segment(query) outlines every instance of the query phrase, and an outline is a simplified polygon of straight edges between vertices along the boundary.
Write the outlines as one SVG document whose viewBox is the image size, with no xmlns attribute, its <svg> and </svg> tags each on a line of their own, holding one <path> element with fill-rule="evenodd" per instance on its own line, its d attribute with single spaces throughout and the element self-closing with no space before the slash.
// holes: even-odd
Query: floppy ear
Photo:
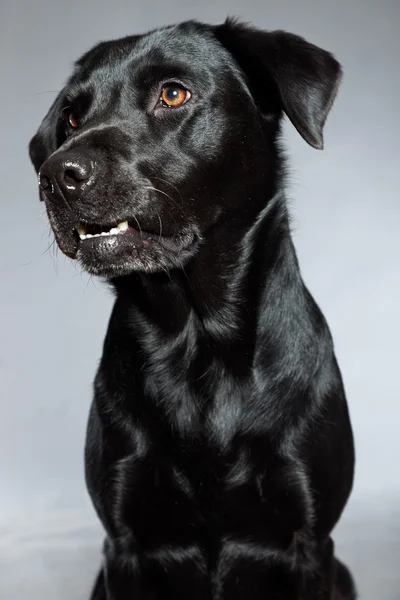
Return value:
<svg viewBox="0 0 400 600">
<path fill-rule="evenodd" d="M 39 172 L 39 170 L 44 161 L 59 147 L 60 143 L 59 135 L 60 135 L 59 121 L 62 108 L 62 93 L 59 93 L 56 99 L 43 120 L 36 134 L 31 140 L 29 144 L 29 155 L 36 171 Z"/>
<path fill-rule="evenodd" d="M 217 27 L 215 31 L 217 38 L 231 53 L 247 77 L 250 89 L 258 96 L 257 100 L 262 110 L 263 106 L 263 96 L 268 95 L 268 88 L 272 79 L 278 93 L 281 107 L 303 138 L 313 147 L 319 149 L 323 149 L 323 130 L 325 122 L 338 90 L 342 74 L 341 66 L 332 54 L 306 41 L 299 36 L 282 31 L 262 31 L 229 19 L 222 25 Z"/>
</svg>

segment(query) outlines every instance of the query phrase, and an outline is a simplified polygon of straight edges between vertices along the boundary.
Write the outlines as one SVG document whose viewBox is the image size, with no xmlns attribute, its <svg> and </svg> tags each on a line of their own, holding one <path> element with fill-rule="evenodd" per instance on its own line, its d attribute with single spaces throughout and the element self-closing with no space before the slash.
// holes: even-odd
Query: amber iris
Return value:
<svg viewBox="0 0 400 600">
<path fill-rule="evenodd" d="M 161 99 L 164 105 L 173 108 L 178 107 L 184 104 L 190 97 L 190 92 L 181 87 L 177 86 L 168 86 L 163 89 L 161 96 Z"/>
<path fill-rule="evenodd" d="M 70 113 L 68 119 L 70 126 L 76 129 L 78 126 L 78 122 L 72 113 Z"/>
</svg>

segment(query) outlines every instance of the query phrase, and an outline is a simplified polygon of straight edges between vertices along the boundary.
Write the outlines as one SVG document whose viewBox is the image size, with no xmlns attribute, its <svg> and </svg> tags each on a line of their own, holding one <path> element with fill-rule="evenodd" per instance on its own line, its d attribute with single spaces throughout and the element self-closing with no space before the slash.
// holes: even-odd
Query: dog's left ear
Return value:
<svg viewBox="0 0 400 600">
<path fill-rule="evenodd" d="M 342 75 L 341 66 L 332 54 L 308 42 L 299 36 L 282 31 L 266 32 L 229 19 L 223 24 L 214 29 L 217 38 L 233 56 L 246 75 L 250 89 L 255 94 L 257 102 L 262 110 L 263 100 L 270 90 L 268 83 L 272 80 L 276 87 L 280 100 L 281 107 L 302 136 L 313 148 L 323 149 L 323 130 L 326 119 L 336 96 Z"/>
<path fill-rule="evenodd" d="M 56 98 L 42 122 L 37 132 L 31 140 L 29 144 L 29 155 L 36 171 L 39 172 L 39 170 L 44 161 L 57 149 L 60 144 L 58 139 L 59 129 L 59 124 L 62 106 L 62 91 Z"/>
</svg>

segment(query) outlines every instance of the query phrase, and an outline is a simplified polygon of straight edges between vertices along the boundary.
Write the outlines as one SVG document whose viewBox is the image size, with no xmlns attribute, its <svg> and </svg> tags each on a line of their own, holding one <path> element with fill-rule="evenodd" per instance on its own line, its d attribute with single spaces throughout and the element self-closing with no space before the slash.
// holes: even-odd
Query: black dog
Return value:
<svg viewBox="0 0 400 600">
<path fill-rule="evenodd" d="M 30 156 L 39 174 L 41 192 L 58 245 L 67 256 L 77 259 L 88 272 L 108 278 L 115 286 L 116 300 L 104 345 L 89 422 L 86 451 L 86 474 L 90 494 L 107 534 L 104 565 L 91 598 L 98 600 L 262 600 L 349 600 L 356 597 L 351 575 L 334 556 L 331 534 L 352 488 L 354 451 L 347 405 L 328 326 L 303 282 L 292 243 L 284 189 L 284 171 L 278 143 L 281 117 L 284 111 L 305 140 L 317 149 L 323 146 L 323 126 L 339 86 L 342 68 L 331 54 L 294 35 L 279 31 L 267 33 L 229 20 L 221 27 L 189 22 L 98 45 L 77 61 L 74 73 L 54 103 L 30 145 Z"/>
</svg>

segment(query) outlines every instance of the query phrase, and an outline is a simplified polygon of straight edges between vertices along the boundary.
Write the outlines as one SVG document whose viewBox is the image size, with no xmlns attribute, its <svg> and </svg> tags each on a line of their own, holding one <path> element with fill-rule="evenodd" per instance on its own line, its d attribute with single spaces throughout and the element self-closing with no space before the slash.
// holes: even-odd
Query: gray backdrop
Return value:
<svg viewBox="0 0 400 600">
<path fill-rule="evenodd" d="M 326 151 L 318 152 L 307 146 L 288 123 L 284 131 L 291 161 L 291 197 L 296 243 L 305 279 L 329 320 L 346 386 L 357 444 L 357 468 L 354 492 L 336 535 L 338 550 L 353 568 L 364 600 L 395 600 L 400 598 L 400 486 L 399 399 L 400 214 L 398 193 L 399 145 L 399 45 L 400 0 L 287 1 L 204 0 L 200 6 L 189 0 L 101 0 L 2 0 L 0 32 L 0 143 L 1 147 L 0 320 L 0 597 L 9 600 L 29 599 L 85 600 L 98 563 L 101 533 L 86 494 L 83 478 L 82 452 L 93 377 L 113 299 L 103 285 L 78 271 L 74 264 L 48 246 L 52 240 L 36 187 L 36 179 L 27 155 L 27 143 L 69 72 L 72 61 L 95 42 L 192 17 L 217 23 L 232 13 L 265 28 L 285 28 L 335 52 L 344 66 L 345 78 L 326 128 Z"/>
</svg>

